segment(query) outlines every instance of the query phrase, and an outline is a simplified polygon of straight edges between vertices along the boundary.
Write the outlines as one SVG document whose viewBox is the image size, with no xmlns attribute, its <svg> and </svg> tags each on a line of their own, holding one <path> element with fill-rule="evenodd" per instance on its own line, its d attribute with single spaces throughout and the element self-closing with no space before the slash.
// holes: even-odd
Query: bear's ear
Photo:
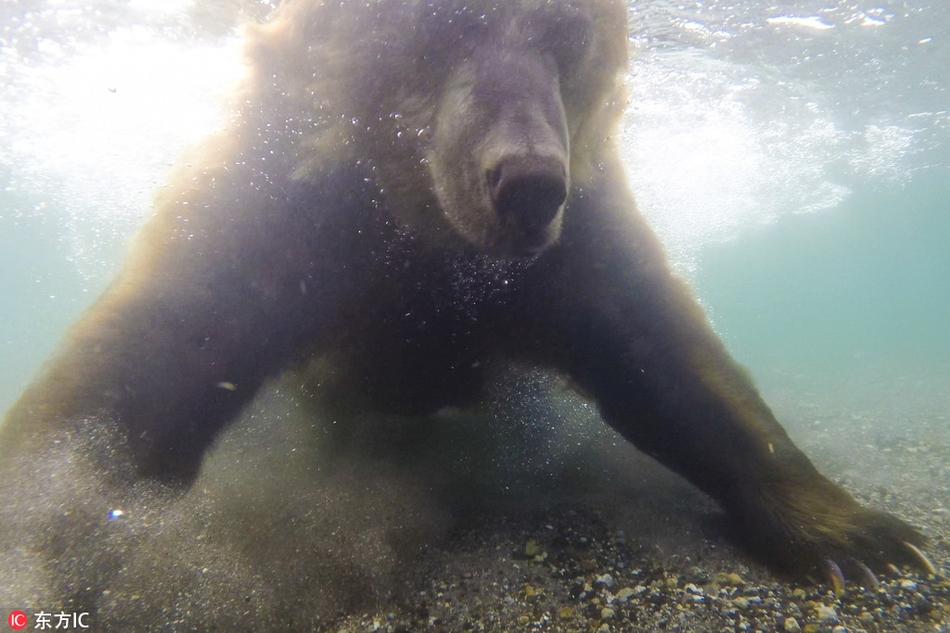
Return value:
<svg viewBox="0 0 950 633">
<path fill-rule="evenodd" d="M 247 134 L 268 137 L 282 133 L 273 125 L 273 121 L 284 121 L 287 150 L 296 152 L 293 179 L 301 181 L 347 161 L 356 151 L 353 142 L 358 113 L 352 113 L 352 92 L 359 89 L 353 78 L 362 61 L 354 54 L 340 54 L 342 35 L 357 17 L 344 6 L 305 0 L 282 3 L 264 24 L 247 25 L 245 32 L 244 55 L 248 70 L 242 86 L 233 98 L 233 108 L 239 115 L 239 125 L 245 126 Z"/>
<path fill-rule="evenodd" d="M 588 15 L 579 11 L 566 12 L 562 10 L 553 14 L 537 35 L 532 37 L 534 46 L 551 55 L 556 62 L 561 75 L 570 75 L 575 72 L 589 54 L 591 46 L 596 37 L 594 25 Z"/>
<path fill-rule="evenodd" d="M 572 181 L 580 186 L 589 181 L 599 159 L 613 150 L 615 134 L 627 105 L 626 79 L 628 58 L 627 8 L 624 2 L 613 2 L 590 2 L 584 7 L 586 14 L 583 20 L 568 16 L 554 24 L 554 31 L 578 28 L 577 32 L 566 35 L 563 39 L 567 47 L 563 55 L 576 55 L 574 64 L 560 66 L 563 102 L 568 115 L 571 140 L 571 167 Z M 576 25 L 579 20 L 585 24 Z"/>
</svg>

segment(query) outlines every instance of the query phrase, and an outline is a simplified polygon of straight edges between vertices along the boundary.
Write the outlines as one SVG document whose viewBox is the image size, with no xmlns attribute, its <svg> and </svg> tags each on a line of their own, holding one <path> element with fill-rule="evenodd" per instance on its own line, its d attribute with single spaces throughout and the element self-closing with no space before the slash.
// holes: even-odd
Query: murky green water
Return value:
<svg viewBox="0 0 950 633">
<path fill-rule="evenodd" d="M 828 212 L 788 216 L 727 243 L 707 245 L 700 253 L 695 282 L 718 328 L 735 354 L 753 368 L 778 363 L 845 371 L 854 365 L 893 364 L 901 371 L 915 367 L 920 371 L 946 371 L 950 347 L 950 176 L 937 170 L 913 176 L 902 188 L 876 188 L 870 183 Z"/>
</svg>

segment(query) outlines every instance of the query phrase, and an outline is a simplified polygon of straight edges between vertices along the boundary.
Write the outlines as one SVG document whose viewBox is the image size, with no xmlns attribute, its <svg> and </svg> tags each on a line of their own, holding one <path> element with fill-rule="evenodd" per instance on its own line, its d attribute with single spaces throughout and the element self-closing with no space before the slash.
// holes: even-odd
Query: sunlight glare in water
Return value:
<svg viewBox="0 0 950 633">
<path fill-rule="evenodd" d="M 760 81 L 742 76 L 740 68 L 699 58 L 692 66 L 672 55 L 636 60 L 630 79 L 634 94 L 622 129 L 621 152 L 642 212 L 646 214 L 666 245 L 677 269 L 692 274 L 699 250 L 709 243 L 729 240 L 752 227 L 770 223 L 784 214 L 819 211 L 835 206 L 850 193 L 847 187 L 829 181 L 827 170 L 849 140 L 821 111 L 799 120 L 765 119 L 749 105 L 765 88 Z"/>
<path fill-rule="evenodd" d="M 154 190 L 181 151 L 222 125 L 224 98 L 241 75 L 240 39 L 213 44 L 171 42 L 140 26 L 116 28 L 104 45 L 83 46 L 78 54 L 61 54 L 59 45 L 47 39 L 39 42 L 44 58 L 56 62 L 21 66 L 12 87 L 21 97 L 0 105 L 0 114 L 8 123 L 0 123 L 0 133 L 7 141 L 0 164 L 15 165 L 15 186 L 25 190 L 44 191 L 54 207 L 60 208 L 66 237 L 73 243 L 73 258 L 89 274 L 95 274 L 96 246 L 107 235 L 125 236 L 139 224 L 147 210 Z"/>
</svg>

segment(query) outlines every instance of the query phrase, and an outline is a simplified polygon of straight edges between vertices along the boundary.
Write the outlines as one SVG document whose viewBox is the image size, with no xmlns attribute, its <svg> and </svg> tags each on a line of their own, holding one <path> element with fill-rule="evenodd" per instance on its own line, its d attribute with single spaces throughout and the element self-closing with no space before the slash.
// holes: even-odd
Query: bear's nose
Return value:
<svg viewBox="0 0 950 633">
<path fill-rule="evenodd" d="M 567 197 L 567 184 L 564 164 L 558 159 L 540 156 L 506 157 L 487 172 L 487 184 L 495 209 L 503 222 L 515 224 L 524 234 L 531 235 L 542 231 L 554 219 Z"/>
</svg>

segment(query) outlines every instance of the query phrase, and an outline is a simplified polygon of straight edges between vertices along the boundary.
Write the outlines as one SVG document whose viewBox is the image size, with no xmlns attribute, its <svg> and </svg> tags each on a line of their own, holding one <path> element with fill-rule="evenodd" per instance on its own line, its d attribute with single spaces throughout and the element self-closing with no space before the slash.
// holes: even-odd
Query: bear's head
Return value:
<svg viewBox="0 0 950 633">
<path fill-rule="evenodd" d="M 556 242 L 572 188 L 592 174 L 594 157 L 603 157 L 625 103 L 622 88 L 627 38 L 625 3 L 614 0 L 377 0 L 353 6 L 327 2 L 314 11 L 313 0 L 299 0 L 284 6 L 281 18 L 270 24 L 255 57 L 274 80 L 256 83 L 271 86 L 292 106 L 288 117 L 307 121 L 297 177 L 307 178 L 342 161 L 361 163 L 379 186 L 378 204 L 411 229 L 437 235 L 445 244 L 451 234 L 483 252 L 498 256 L 534 255 Z"/>
</svg>

